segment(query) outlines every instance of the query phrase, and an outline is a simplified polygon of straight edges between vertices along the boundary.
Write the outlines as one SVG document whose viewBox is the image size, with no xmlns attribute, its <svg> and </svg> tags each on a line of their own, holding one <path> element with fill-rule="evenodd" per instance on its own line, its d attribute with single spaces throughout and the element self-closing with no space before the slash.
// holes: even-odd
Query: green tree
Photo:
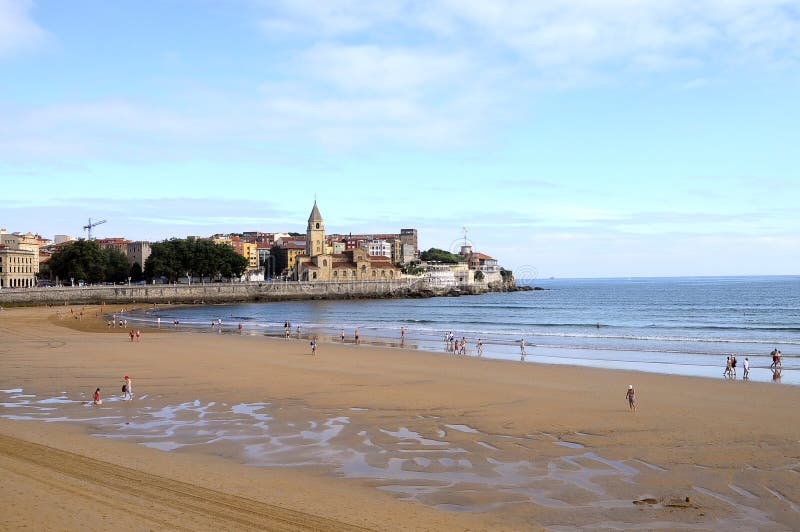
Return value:
<svg viewBox="0 0 800 532">
<path fill-rule="evenodd" d="M 137 282 L 143 280 L 143 271 L 141 267 L 138 262 L 134 262 L 129 271 L 129 275 L 132 281 Z"/>
<path fill-rule="evenodd" d="M 93 283 L 105 281 L 108 262 L 108 256 L 95 241 L 83 240 L 77 240 L 61 246 L 51 257 L 49 262 L 51 275 L 62 282 L 67 282 L 71 279 Z"/>
<path fill-rule="evenodd" d="M 173 282 L 187 275 L 201 277 L 215 277 L 220 276 L 228 278 L 240 277 L 246 269 L 248 262 L 246 258 L 236 253 L 231 246 L 210 241 L 211 240 L 188 239 L 173 239 L 157 243 L 151 244 L 151 254 L 145 264 L 144 277 L 149 280 L 160 277 L 165 277 L 168 281 Z"/>
<path fill-rule="evenodd" d="M 419 275 L 424 272 L 424 268 L 420 267 L 418 262 L 410 262 L 409 264 L 405 265 L 398 263 L 395 265 L 400 268 L 402 273 L 410 275 Z"/>
<path fill-rule="evenodd" d="M 451 253 L 447 251 L 436 248 L 431 248 L 428 250 L 420 253 L 420 260 L 428 262 L 439 262 L 452 264 L 456 264 L 465 260 L 462 256 Z"/>
<path fill-rule="evenodd" d="M 127 280 L 129 270 L 129 266 L 126 254 L 122 253 L 118 248 L 112 247 L 103 249 L 105 261 L 105 267 L 104 280 L 112 282 L 122 282 Z"/>
<path fill-rule="evenodd" d="M 475 281 L 483 281 L 485 276 L 483 272 L 479 270 L 478 269 L 475 273 L 474 277 Z"/>
</svg>

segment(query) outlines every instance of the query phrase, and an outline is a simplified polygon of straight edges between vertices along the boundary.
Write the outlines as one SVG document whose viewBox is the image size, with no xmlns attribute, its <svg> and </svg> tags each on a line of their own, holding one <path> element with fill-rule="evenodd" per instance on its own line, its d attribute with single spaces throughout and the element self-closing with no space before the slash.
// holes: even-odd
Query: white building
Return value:
<svg viewBox="0 0 800 532">
<path fill-rule="evenodd" d="M 374 240 L 364 241 L 361 243 L 361 247 L 367 250 L 370 256 L 379 256 L 392 257 L 392 244 L 385 240 L 373 239 Z"/>
<path fill-rule="evenodd" d="M 433 264 L 429 263 L 426 267 L 423 277 L 428 285 L 433 288 L 446 288 L 455 287 L 457 283 L 456 277 L 452 268 L 447 264 Z"/>
</svg>

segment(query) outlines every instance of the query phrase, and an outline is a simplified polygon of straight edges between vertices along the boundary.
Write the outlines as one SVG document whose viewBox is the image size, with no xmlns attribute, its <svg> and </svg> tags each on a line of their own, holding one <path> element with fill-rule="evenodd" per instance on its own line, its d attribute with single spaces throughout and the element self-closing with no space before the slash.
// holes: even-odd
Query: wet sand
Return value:
<svg viewBox="0 0 800 532">
<path fill-rule="evenodd" d="M 336 530 L 349 528 L 465 530 L 500 529 L 658 528 L 800 530 L 800 439 L 799 388 L 795 386 L 478 359 L 406 350 L 321 343 L 314 358 L 305 340 L 144 330 L 141 343 L 130 343 L 126 329 L 108 330 L 94 308 L 86 308 L 84 320 L 57 320 L 54 309 L 6 309 L 0 313 L 0 480 L 4 495 L 0 527 L 109 529 L 122 519 L 133 528 Z M 637 387 L 639 410 L 629 413 L 624 394 L 629 382 Z M 123 375 L 133 378 L 134 401 L 119 401 Z M 106 397 L 101 407 L 86 406 L 96 386 Z"/>
</svg>

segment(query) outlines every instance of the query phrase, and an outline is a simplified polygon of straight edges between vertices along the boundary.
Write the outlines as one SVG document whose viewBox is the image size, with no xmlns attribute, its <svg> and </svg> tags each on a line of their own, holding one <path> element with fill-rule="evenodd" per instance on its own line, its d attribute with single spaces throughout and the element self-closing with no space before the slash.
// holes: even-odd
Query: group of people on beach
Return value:
<svg viewBox="0 0 800 532">
<path fill-rule="evenodd" d="M 128 401 L 132 400 L 132 382 L 131 378 L 126 374 L 123 379 L 122 390 L 122 401 Z M 102 405 L 103 401 L 101 395 L 101 390 L 98 386 L 93 394 L 93 398 L 92 405 Z"/>
<path fill-rule="evenodd" d="M 781 355 L 782 357 L 780 349 L 775 348 L 770 354 L 772 361 L 769 367 L 773 372 L 773 380 L 779 380 L 781 375 L 782 366 Z M 732 354 L 727 357 L 726 362 L 725 369 L 722 377 L 735 380 L 737 375 L 737 360 L 735 354 Z M 749 358 L 745 357 L 743 364 L 743 373 L 742 380 L 749 380 L 750 367 Z"/>
<path fill-rule="evenodd" d="M 454 354 L 465 355 L 467 354 L 467 342 L 466 337 L 462 336 L 460 340 L 457 339 L 452 331 L 448 331 L 445 335 L 445 348 L 446 352 Z"/>
<path fill-rule="evenodd" d="M 731 379 L 736 379 L 737 360 L 735 355 L 733 353 L 727 357 L 726 361 L 726 365 L 725 369 L 723 373 L 723 377 Z M 747 357 L 745 359 L 745 376 L 743 377 L 746 381 L 748 379 L 749 369 L 749 361 Z"/>
</svg>

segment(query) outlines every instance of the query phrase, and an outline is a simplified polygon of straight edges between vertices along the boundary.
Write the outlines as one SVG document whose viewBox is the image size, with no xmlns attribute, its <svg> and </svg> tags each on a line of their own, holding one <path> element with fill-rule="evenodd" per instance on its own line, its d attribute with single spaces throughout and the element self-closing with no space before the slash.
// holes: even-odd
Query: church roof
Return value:
<svg viewBox="0 0 800 532">
<path fill-rule="evenodd" d="M 310 222 L 319 222 L 323 221 L 322 217 L 318 209 L 317 204 L 315 199 L 315 201 L 311 213 L 308 220 Z"/>
</svg>

